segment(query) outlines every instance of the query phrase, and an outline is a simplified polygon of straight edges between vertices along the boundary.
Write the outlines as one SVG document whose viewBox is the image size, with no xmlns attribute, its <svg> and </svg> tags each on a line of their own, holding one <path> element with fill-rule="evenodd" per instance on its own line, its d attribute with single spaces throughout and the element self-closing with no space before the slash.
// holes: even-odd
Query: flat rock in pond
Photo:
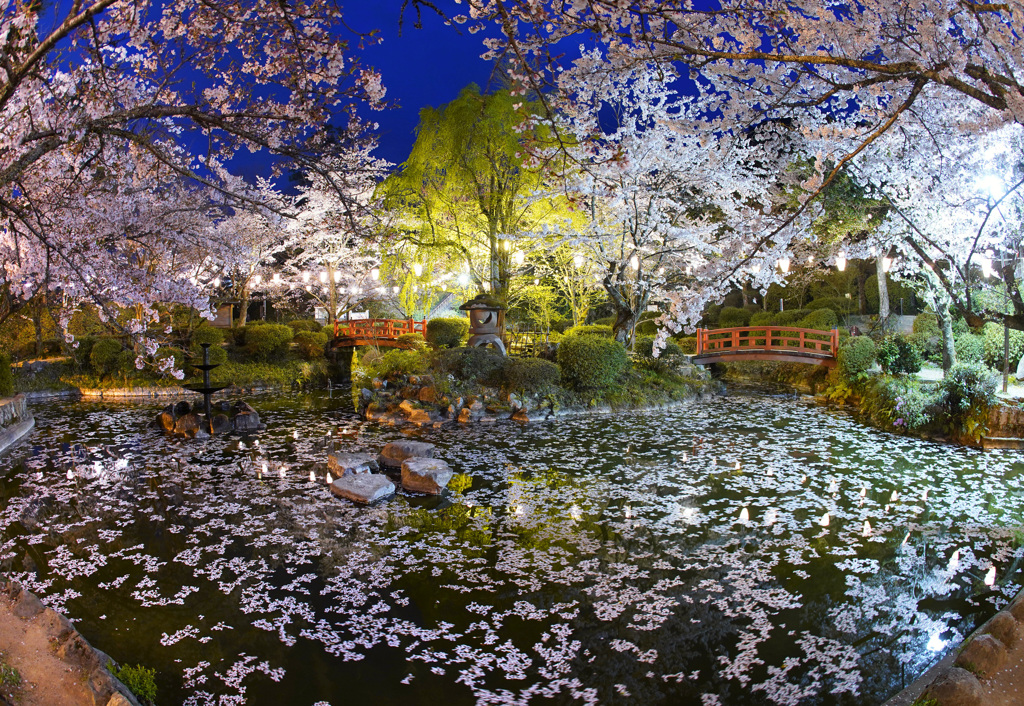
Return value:
<svg viewBox="0 0 1024 706">
<path fill-rule="evenodd" d="M 329 486 L 330 490 L 335 496 L 347 499 L 362 504 L 368 504 L 395 494 L 395 484 L 382 474 L 365 473 L 345 475 L 333 481 Z"/>
<path fill-rule="evenodd" d="M 351 474 L 373 473 L 379 470 L 378 464 L 375 456 L 367 453 L 329 453 L 327 458 L 328 468 L 335 476 L 343 476 Z"/>
<path fill-rule="evenodd" d="M 178 418 L 175 423 L 174 432 L 177 434 L 189 437 L 194 437 L 199 430 L 201 421 L 199 415 L 191 412 Z"/>
<path fill-rule="evenodd" d="M 395 468 L 400 468 L 404 460 L 415 457 L 422 458 L 434 458 L 435 446 L 429 443 L 409 440 L 392 441 L 385 446 L 377 460 L 383 465 Z"/>
<path fill-rule="evenodd" d="M 254 411 L 240 411 L 233 419 L 233 423 L 235 431 L 240 432 L 247 432 L 258 431 L 261 425 L 258 413 Z"/>
<path fill-rule="evenodd" d="M 403 488 L 410 491 L 436 495 L 440 493 L 452 478 L 453 472 L 447 463 L 439 459 L 427 458 L 408 458 L 402 464 L 402 482 Z"/>
</svg>

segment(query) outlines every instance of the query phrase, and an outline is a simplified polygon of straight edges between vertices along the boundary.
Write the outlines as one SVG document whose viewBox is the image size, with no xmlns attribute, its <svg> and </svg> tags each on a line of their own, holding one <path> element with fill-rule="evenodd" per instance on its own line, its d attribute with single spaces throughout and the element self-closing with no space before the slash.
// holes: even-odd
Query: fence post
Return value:
<svg viewBox="0 0 1024 706">
<path fill-rule="evenodd" d="M 736 349 L 739 348 L 740 342 L 739 335 L 740 331 L 733 331 L 732 336 L 732 348 Z"/>
<path fill-rule="evenodd" d="M 703 328 L 698 327 L 696 332 L 697 336 L 696 347 L 696 355 L 700 355 L 703 350 Z"/>
<path fill-rule="evenodd" d="M 800 330 L 799 345 L 799 349 L 801 352 L 805 350 L 805 332 Z"/>
<path fill-rule="evenodd" d="M 772 331 L 771 327 L 766 327 L 765 330 L 766 337 L 765 340 L 765 350 L 769 352 L 772 348 Z"/>
</svg>

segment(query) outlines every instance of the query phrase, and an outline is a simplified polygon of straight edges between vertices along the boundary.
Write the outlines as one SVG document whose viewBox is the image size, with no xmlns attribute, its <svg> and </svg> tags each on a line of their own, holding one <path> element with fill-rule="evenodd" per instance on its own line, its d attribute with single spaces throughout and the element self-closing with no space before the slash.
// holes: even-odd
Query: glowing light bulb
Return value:
<svg viewBox="0 0 1024 706">
<path fill-rule="evenodd" d="M 322 271 L 319 276 L 319 279 L 322 284 L 326 284 L 326 283 L 328 279 L 328 274 L 326 271 Z"/>
<path fill-rule="evenodd" d="M 371 275 L 371 279 L 375 281 L 379 280 L 380 276 L 380 272 L 379 268 L 373 268 L 370 273 Z"/>
<path fill-rule="evenodd" d="M 311 277 L 311 273 L 305 270 L 302 274 L 302 279 L 304 283 L 308 283 Z"/>
<path fill-rule="evenodd" d="M 422 264 L 416 262 L 413 266 L 414 275 L 418 277 L 422 275 L 423 269 Z"/>
</svg>

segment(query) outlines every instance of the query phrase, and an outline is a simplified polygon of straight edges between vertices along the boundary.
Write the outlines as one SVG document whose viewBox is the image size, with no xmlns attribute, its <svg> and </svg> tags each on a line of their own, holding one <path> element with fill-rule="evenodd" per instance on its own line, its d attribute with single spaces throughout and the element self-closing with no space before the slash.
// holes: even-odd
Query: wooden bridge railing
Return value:
<svg viewBox="0 0 1024 706">
<path fill-rule="evenodd" d="M 763 327 L 744 327 L 717 329 L 698 329 L 696 355 L 749 352 L 757 352 L 787 354 L 809 354 L 832 358 L 836 356 L 838 349 L 838 328 L 827 331 L 779 326 L 765 326 Z"/>
<path fill-rule="evenodd" d="M 418 321 L 411 319 L 406 320 L 388 319 L 365 319 L 354 321 L 336 321 L 334 327 L 335 338 L 347 338 L 393 340 L 404 334 L 411 333 L 425 334 L 425 326 L 426 320 Z"/>
</svg>

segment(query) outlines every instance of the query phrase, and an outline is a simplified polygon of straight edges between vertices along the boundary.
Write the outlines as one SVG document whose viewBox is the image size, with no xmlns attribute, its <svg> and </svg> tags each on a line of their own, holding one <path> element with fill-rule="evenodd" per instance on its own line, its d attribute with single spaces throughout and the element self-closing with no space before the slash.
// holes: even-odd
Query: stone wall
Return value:
<svg viewBox="0 0 1024 706">
<path fill-rule="evenodd" d="M 1024 407 L 1014 405 L 996 404 L 989 408 L 988 426 L 989 430 L 987 436 L 1001 438 L 1024 438 Z"/>
<path fill-rule="evenodd" d="M 8 427 L 15 423 L 27 421 L 29 417 L 25 396 L 21 393 L 11 398 L 0 399 L 0 428 Z"/>
</svg>

